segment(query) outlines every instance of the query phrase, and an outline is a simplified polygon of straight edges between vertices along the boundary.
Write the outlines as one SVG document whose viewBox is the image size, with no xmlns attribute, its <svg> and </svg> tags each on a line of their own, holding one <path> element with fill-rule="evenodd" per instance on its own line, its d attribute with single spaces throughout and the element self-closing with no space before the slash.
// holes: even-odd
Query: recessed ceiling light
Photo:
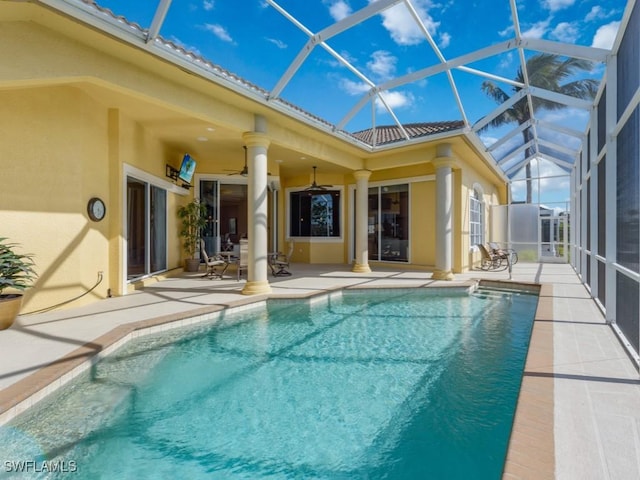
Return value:
<svg viewBox="0 0 640 480">
<path fill-rule="evenodd" d="M 215 128 L 211 127 L 207 127 L 206 130 L 210 132 L 215 131 Z"/>
<path fill-rule="evenodd" d="M 197 136 L 197 140 L 201 142 L 204 142 L 208 141 L 208 138 L 203 136 L 199 136 L 198 138 Z"/>
<path fill-rule="evenodd" d="M 276 161 L 275 159 L 276 163 L 283 163 L 283 160 L 281 159 L 276 159 Z"/>
</svg>

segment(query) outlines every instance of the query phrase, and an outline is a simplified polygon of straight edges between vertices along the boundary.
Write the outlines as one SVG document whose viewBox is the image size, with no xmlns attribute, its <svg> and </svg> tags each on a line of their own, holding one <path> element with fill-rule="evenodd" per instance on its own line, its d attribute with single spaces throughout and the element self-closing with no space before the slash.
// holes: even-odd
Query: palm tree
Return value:
<svg viewBox="0 0 640 480">
<path fill-rule="evenodd" d="M 526 63 L 526 69 L 530 85 L 551 91 L 583 99 L 594 99 L 598 88 L 598 81 L 594 79 L 581 79 L 562 84 L 564 80 L 574 77 L 578 72 L 591 70 L 593 64 L 586 60 L 571 58 L 565 59 L 553 54 L 540 53 L 529 58 Z M 527 98 L 523 98 L 492 120 L 487 126 L 499 127 L 514 122 L 520 125 L 528 121 L 531 117 Z M 482 91 L 501 105 L 511 96 L 489 81 L 483 81 L 482 86 Z M 543 110 L 558 110 L 566 107 L 561 104 L 532 96 L 533 113 Z M 525 171 L 527 182 L 527 203 L 531 203 L 532 199 L 531 178 L 531 169 L 530 162 L 526 162 Z M 522 133 L 525 144 L 532 139 L 532 131 L 527 127 Z M 515 82 L 524 83 L 523 69 L 520 67 L 515 78 Z M 525 158 L 533 154 L 533 149 L 529 147 L 526 151 Z M 522 87 L 513 87 L 513 92 L 518 92 Z"/>
</svg>

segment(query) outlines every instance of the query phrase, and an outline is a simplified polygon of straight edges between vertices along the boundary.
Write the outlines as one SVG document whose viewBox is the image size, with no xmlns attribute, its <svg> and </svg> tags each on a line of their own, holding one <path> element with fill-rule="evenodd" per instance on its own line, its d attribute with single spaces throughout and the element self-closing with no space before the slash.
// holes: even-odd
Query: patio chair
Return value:
<svg viewBox="0 0 640 480">
<path fill-rule="evenodd" d="M 288 251 L 286 255 L 282 253 L 278 252 L 269 257 L 269 262 L 273 276 L 282 276 L 291 275 L 291 273 L 288 269 L 290 268 L 290 260 L 294 251 L 294 241 L 290 239 Z"/>
<path fill-rule="evenodd" d="M 515 265 L 518 261 L 518 257 L 517 252 L 513 249 L 499 247 L 501 246 L 495 242 L 489 242 L 489 246 L 492 251 L 496 254 L 500 256 L 503 260 L 507 260 L 511 262 L 511 265 Z"/>
<path fill-rule="evenodd" d="M 248 239 L 242 237 L 239 241 L 239 256 L 236 264 L 237 266 L 237 281 L 239 281 L 241 276 L 243 272 L 248 270 Z"/>
<path fill-rule="evenodd" d="M 501 256 L 493 252 L 493 250 L 488 245 L 482 244 L 477 245 L 482 255 L 481 264 L 481 269 L 486 271 L 491 270 L 496 270 L 501 268 L 503 259 Z"/>
<path fill-rule="evenodd" d="M 206 251 L 205 246 L 204 240 L 200 239 L 200 245 L 201 253 L 206 265 L 206 273 L 202 276 L 210 279 L 217 278 L 221 279 L 227 269 L 229 264 L 227 260 L 226 260 L 220 256 L 209 257 Z"/>
</svg>

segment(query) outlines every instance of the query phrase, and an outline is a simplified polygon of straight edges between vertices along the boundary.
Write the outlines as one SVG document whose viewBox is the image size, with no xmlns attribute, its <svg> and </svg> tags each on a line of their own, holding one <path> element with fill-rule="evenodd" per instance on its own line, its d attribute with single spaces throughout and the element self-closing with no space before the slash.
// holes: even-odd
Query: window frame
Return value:
<svg viewBox="0 0 640 480">
<path fill-rule="evenodd" d="M 291 219 L 292 209 L 292 205 L 291 200 L 292 194 L 304 192 L 306 188 L 298 187 L 287 188 L 285 198 L 285 221 L 286 219 L 285 231 L 286 241 L 292 238 L 310 242 L 311 243 L 340 243 L 344 241 L 345 235 L 345 203 L 344 186 L 338 185 L 327 189 L 327 193 L 332 192 L 338 192 L 338 197 L 340 198 L 338 210 L 339 219 L 338 220 L 339 235 L 335 236 L 319 236 L 291 235 L 292 229 Z"/>
<path fill-rule="evenodd" d="M 469 238 L 470 246 L 473 247 L 476 245 L 484 243 L 485 239 L 485 205 L 483 198 L 482 190 L 478 186 L 474 186 L 469 195 Z"/>
</svg>

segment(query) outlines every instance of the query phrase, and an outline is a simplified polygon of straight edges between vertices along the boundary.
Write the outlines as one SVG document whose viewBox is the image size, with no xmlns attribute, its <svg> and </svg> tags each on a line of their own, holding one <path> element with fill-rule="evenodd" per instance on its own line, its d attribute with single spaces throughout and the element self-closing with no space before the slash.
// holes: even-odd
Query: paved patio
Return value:
<svg viewBox="0 0 640 480">
<path fill-rule="evenodd" d="M 640 478 L 640 375 L 574 272 L 569 265 L 517 263 L 512 274 L 513 281 L 543 284 L 506 464 L 504 478 L 605 479 L 619 480 Z M 141 328 L 167 328 L 168 324 L 191 322 L 220 309 L 261 301 L 267 297 L 247 297 L 240 294 L 244 281 L 237 282 L 233 272 L 224 280 L 211 280 L 192 274 L 153 280 L 135 294 L 100 301 L 90 306 L 21 316 L 13 327 L 0 333 L 0 426 L 87 367 L 87 360 L 115 348 Z M 354 274 L 344 265 L 294 265 L 292 277 L 270 278 L 274 297 L 302 297 L 346 287 L 432 287 L 465 286 L 480 278 L 509 282 L 509 273 L 475 271 L 460 275 L 453 282 L 431 281 L 431 272 L 377 267 L 371 274 Z"/>
</svg>

